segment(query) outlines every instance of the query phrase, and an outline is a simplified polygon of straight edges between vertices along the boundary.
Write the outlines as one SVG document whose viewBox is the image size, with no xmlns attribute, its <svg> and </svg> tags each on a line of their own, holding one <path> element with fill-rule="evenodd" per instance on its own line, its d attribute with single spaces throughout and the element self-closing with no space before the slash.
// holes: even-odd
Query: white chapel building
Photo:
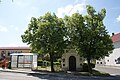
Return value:
<svg viewBox="0 0 120 80">
<path fill-rule="evenodd" d="M 77 53 L 75 50 L 76 49 L 66 49 L 65 52 L 66 53 L 62 55 L 62 70 L 65 71 L 80 71 L 82 69 L 82 65 L 84 61 L 83 57 L 82 57 L 78 54 Z"/>
<path fill-rule="evenodd" d="M 99 65 L 112 66 L 120 66 L 120 33 L 116 34 L 113 33 L 112 35 L 112 39 L 114 47 L 114 49 L 112 53 L 107 57 L 106 57 L 103 59 L 99 61 L 97 59 L 96 64 Z"/>
</svg>

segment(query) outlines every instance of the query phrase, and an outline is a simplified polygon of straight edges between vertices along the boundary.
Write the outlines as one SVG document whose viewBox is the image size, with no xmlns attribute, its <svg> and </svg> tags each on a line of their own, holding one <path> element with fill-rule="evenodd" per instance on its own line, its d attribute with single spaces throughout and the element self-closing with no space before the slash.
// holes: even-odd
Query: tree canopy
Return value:
<svg viewBox="0 0 120 80">
<path fill-rule="evenodd" d="M 75 48 L 81 56 L 85 58 L 87 61 L 89 66 L 89 70 L 91 73 L 91 64 L 90 66 L 91 60 L 103 58 L 106 56 L 108 56 L 113 49 L 112 41 L 110 36 L 107 31 L 105 25 L 103 23 L 104 18 L 106 15 L 106 11 L 107 10 L 103 9 L 99 12 L 97 14 L 95 10 L 92 6 L 88 5 L 85 7 L 87 8 L 87 12 L 88 14 L 83 17 L 78 13 L 73 14 L 70 18 L 70 15 L 69 17 L 65 17 L 65 18 L 67 25 L 68 29 L 70 29 L 69 32 L 70 30 L 69 34 L 70 32 L 70 38 L 72 39 L 70 39 Z"/>
<path fill-rule="evenodd" d="M 28 28 L 21 37 L 22 37 L 23 42 L 27 43 L 28 44 L 32 47 L 32 52 L 36 51 L 39 53 L 46 54 L 47 52 L 50 56 L 51 66 L 51 71 L 54 71 L 53 64 L 54 59 L 63 54 L 66 47 L 71 45 L 79 54 L 87 60 L 88 64 L 89 72 L 93 71 L 90 64 L 92 60 L 97 59 L 104 58 L 104 57 L 109 55 L 113 49 L 113 46 L 111 38 L 103 22 L 104 19 L 106 15 L 106 11 L 105 9 L 101 9 L 101 11 L 97 13 L 93 7 L 89 5 L 86 6 L 87 10 L 87 15 L 83 16 L 81 14 L 77 13 L 72 14 L 72 16 L 65 16 L 63 20 L 63 18 L 59 18 L 53 13 L 54 14 L 49 13 L 49 12 L 44 15 L 37 18 L 32 17 L 29 26 L 28 24 Z"/>
<path fill-rule="evenodd" d="M 66 46 L 66 38 L 65 40 L 67 29 L 65 27 L 64 22 L 62 18 L 58 18 L 55 14 L 52 14 L 48 12 L 48 14 L 47 12 L 44 16 L 40 16 L 38 19 L 33 17 L 33 19 L 32 17 L 29 25 L 28 28 L 22 36 L 22 38 L 23 42 L 24 42 L 30 45 L 31 46 L 33 51 L 38 51 L 38 53 L 46 54 L 47 52 L 50 56 L 51 66 L 51 71 L 54 71 L 53 64 L 54 59 L 58 56 L 61 56 L 64 51 L 64 50 Z"/>
</svg>

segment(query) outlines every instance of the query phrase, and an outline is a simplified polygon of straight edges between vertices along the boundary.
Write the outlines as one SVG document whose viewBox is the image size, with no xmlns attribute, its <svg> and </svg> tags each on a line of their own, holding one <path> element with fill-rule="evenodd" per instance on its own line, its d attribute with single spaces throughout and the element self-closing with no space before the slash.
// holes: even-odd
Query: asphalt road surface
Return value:
<svg viewBox="0 0 120 80">
<path fill-rule="evenodd" d="M 120 67 L 116 67 L 108 66 L 96 66 L 96 68 L 95 69 L 100 71 L 108 73 L 112 75 L 116 75 L 120 76 Z"/>
<path fill-rule="evenodd" d="M 0 80 L 41 80 L 37 77 L 30 76 L 27 74 L 19 73 L 5 72 L 0 72 Z"/>
<path fill-rule="evenodd" d="M 90 76 L 92 77 L 88 76 L 76 76 L 69 74 L 40 74 L 36 73 L 38 74 L 34 73 L 27 74 L 21 73 L 8 72 L 4 72 L 0 71 L 0 80 L 120 80 L 120 77 L 119 76 L 109 77 L 102 77 Z"/>
</svg>

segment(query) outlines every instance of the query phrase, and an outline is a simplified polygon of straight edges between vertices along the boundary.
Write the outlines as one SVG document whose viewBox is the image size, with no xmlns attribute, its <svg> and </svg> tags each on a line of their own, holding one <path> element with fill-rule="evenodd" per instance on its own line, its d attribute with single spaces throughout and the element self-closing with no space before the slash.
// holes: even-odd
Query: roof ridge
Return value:
<svg viewBox="0 0 120 80">
<path fill-rule="evenodd" d="M 112 37 L 113 44 L 114 43 L 120 41 L 120 33 L 116 33 L 118 34 L 114 34 Z"/>
<path fill-rule="evenodd" d="M 112 36 L 116 35 L 119 35 L 120 33 L 117 33 Z"/>
</svg>

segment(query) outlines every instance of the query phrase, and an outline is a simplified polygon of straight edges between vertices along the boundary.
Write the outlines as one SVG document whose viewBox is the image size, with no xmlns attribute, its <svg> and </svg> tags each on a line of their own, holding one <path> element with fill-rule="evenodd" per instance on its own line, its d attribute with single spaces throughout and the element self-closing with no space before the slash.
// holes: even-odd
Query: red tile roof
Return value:
<svg viewBox="0 0 120 80">
<path fill-rule="evenodd" d="M 120 41 L 120 33 L 112 35 L 112 39 L 113 43 L 116 42 Z"/>
<path fill-rule="evenodd" d="M 32 48 L 26 47 L 0 47 L 0 50 L 30 50 Z"/>
</svg>

